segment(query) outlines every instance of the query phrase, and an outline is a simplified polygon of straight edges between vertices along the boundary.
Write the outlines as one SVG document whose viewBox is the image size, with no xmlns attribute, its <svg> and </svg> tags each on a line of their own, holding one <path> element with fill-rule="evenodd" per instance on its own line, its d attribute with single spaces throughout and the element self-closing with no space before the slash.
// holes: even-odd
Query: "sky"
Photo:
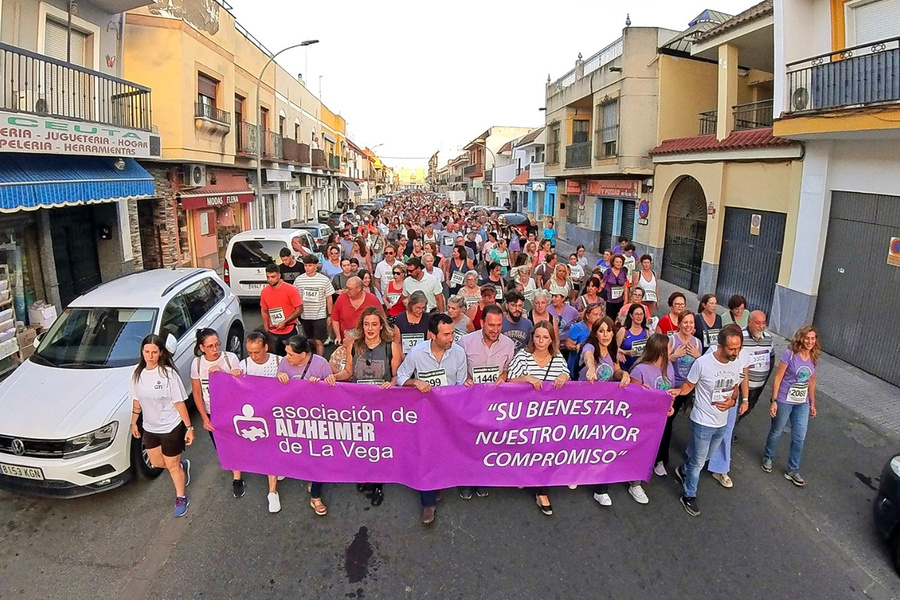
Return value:
<svg viewBox="0 0 900 600">
<path fill-rule="evenodd" d="M 734 15 L 757 3 L 753 0 L 555 0 L 551 2 L 474 0 L 345 0 L 335 3 L 316 3 L 294 0 L 230 0 L 236 19 L 272 52 L 307 39 L 319 39 L 318 45 L 286 51 L 277 61 L 291 73 L 303 73 L 308 60 L 307 87 L 317 95 L 321 76 L 321 101 L 346 119 L 349 136 L 357 145 L 373 147 L 389 166 L 425 167 L 430 156 L 438 150 L 441 165 L 460 154 L 463 146 L 492 126 L 538 127 L 544 124 L 545 87 L 548 73 L 554 81 L 573 68 L 579 51 L 585 59 L 620 37 L 628 13 L 633 26 L 662 27 L 681 31 L 707 7 Z M 542 13 L 552 6 L 552 16 Z"/>
</svg>

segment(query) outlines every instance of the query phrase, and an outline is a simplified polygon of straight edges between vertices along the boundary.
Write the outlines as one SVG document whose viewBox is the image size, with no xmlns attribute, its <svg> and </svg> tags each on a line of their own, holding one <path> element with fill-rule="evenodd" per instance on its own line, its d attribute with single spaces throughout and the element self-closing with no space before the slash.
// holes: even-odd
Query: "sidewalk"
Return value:
<svg viewBox="0 0 900 600">
<path fill-rule="evenodd" d="M 817 391 L 826 395 L 866 419 L 870 420 L 893 434 L 900 436 L 900 389 L 837 358 L 823 352 L 817 372 Z M 661 306 L 666 307 L 666 298 L 675 291 L 681 291 L 688 300 L 687 305 L 689 309 L 695 312 L 700 299 L 694 293 L 659 279 L 660 300 Z M 575 251 L 575 247 L 563 240 L 557 240 L 557 251 L 563 259 L 567 260 L 568 255 Z M 770 331 L 774 339 L 776 358 L 787 348 L 788 340 Z M 595 252 L 585 252 L 591 265 L 595 264 L 599 257 Z M 725 299 L 719 299 L 719 314 L 726 312 Z M 654 269 L 659 274 L 660 266 L 654 264 Z"/>
</svg>

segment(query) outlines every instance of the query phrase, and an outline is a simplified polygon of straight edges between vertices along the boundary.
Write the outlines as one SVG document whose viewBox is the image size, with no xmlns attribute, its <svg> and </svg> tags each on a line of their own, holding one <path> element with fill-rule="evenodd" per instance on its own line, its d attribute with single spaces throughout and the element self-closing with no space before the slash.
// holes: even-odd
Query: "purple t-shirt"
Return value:
<svg viewBox="0 0 900 600">
<path fill-rule="evenodd" d="M 278 369 L 278 373 L 285 373 L 292 379 L 301 379 L 308 380 L 312 377 L 323 379 L 332 374 L 331 368 L 328 362 L 322 357 L 316 354 L 310 354 L 310 362 L 301 366 L 294 366 L 289 363 L 286 357 L 281 360 Z"/>
<path fill-rule="evenodd" d="M 787 349 L 781 356 L 780 361 L 786 364 L 787 368 L 778 391 L 777 399 L 778 403 L 793 404 L 802 404 L 808 402 L 808 393 L 809 383 L 815 371 L 815 365 L 811 359 L 803 360 L 799 354 Z"/>
<path fill-rule="evenodd" d="M 596 365 L 597 381 L 611 381 L 615 371 L 615 363 L 612 355 L 608 353 L 604 357 L 602 355 Z M 582 346 L 581 355 L 581 361 L 583 366 L 585 364 L 583 358 L 586 353 L 594 354 L 594 345 L 586 343 Z M 585 380 L 587 369 L 581 369 L 581 379 Z"/>
<path fill-rule="evenodd" d="M 673 387 L 679 387 L 684 384 L 692 366 L 696 359 L 688 354 L 685 355 L 671 362 L 670 365 L 674 367 L 674 372 Z M 673 351 L 680 347 L 685 345 L 677 334 L 670 336 Z M 697 350 L 701 350 L 700 340 L 692 336 L 690 342 Z"/>
<path fill-rule="evenodd" d="M 627 272 L 625 268 L 620 269 L 618 277 L 613 273 L 612 267 L 603 274 L 602 281 L 606 284 L 603 290 L 607 303 L 618 304 L 623 304 L 625 299 L 625 291 L 624 287 L 627 281 Z"/>
<path fill-rule="evenodd" d="M 631 375 L 632 379 L 638 380 L 649 388 L 659 390 L 668 390 L 672 388 L 673 382 L 675 377 L 673 364 L 669 361 L 665 377 L 662 372 L 658 366 L 648 363 L 640 363 L 634 366 L 631 371 Z"/>
<path fill-rule="evenodd" d="M 562 311 L 558 311 L 554 305 L 550 304 L 547 309 L 548 312 L 559 319 L 559 324 L 560 344 L 569 338 L 569 331 L 574 323 L 578 321 L 579 315 L 577 309 L 568 304 L 564 304 Z"/>
</svg>

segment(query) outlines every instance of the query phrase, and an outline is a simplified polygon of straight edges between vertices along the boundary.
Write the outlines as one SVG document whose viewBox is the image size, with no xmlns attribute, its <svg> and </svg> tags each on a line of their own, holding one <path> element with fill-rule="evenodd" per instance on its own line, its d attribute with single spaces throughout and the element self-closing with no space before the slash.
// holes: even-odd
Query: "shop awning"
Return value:
<svg viewBox="0 0 900 600">
<path fill-rule="evenodd" d="M 1 154 L 0 159 L 0 212 L 12 212 L 48 207 L 67 206 L 114 201 L 124 198 L 153 196 L 154 192 L 153 177 L 132 158 L 48 155 Z M 115 168 L 116 161 L 124 161 L 124 169 Z"/>
<path fill-rule="evenodd" d="M 252 202 L 255 194 L 245 184 L 239 187 L 232 185 L 223 185 L 209 185 L 192 189 L 177 195 L 182 209 L 196 209 L 226 206 L 226 205 Z"/>
<path fill-rule="evenodd" d="M 348 180 L 342 180 L 342 185 L 351 192 L 355 194 L 361 194 L 362 192 L 361 188 L 357 184 L 356 182 Z"/>
</svg>

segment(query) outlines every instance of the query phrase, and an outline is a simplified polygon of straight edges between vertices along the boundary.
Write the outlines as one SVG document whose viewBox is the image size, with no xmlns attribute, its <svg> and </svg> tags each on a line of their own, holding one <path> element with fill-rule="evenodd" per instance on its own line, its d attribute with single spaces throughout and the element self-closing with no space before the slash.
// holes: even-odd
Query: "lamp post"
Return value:
<svg viewBox="0 0 900 600">
<path fill-rule="evenodd" d="M 487 146 L 486 139 L 482 138 L 477 138 L 474 143 L 483 145 L 486 151 L 491 155 L 493 160 L 492 171 L 496 166 L 497 161 L 496 156 L 492 150 Z M 493 175 L 492 177 L 492 183 L 493 181 Z"/>
<path fill-rule="evenodd" d="M 261 166 L 263 137 L 264 133 L 262 121 L 262 109 L 260 105 L 260 93 L 262 78 L 269 65 L 274 61 L 277 56 L 286 51 L 299 47 L 306 47 L 318 43 L 318 40 L 306 40 L 304 41 L 284 48 L 271 56 L 261 71 L 256 83 L 257 138 L 256 149 L 256 180 L 257 186 L 256 195 L 256 199 L 262 202 L 262 186 L 261 175 L 262 171 Z"/>
</svg>

